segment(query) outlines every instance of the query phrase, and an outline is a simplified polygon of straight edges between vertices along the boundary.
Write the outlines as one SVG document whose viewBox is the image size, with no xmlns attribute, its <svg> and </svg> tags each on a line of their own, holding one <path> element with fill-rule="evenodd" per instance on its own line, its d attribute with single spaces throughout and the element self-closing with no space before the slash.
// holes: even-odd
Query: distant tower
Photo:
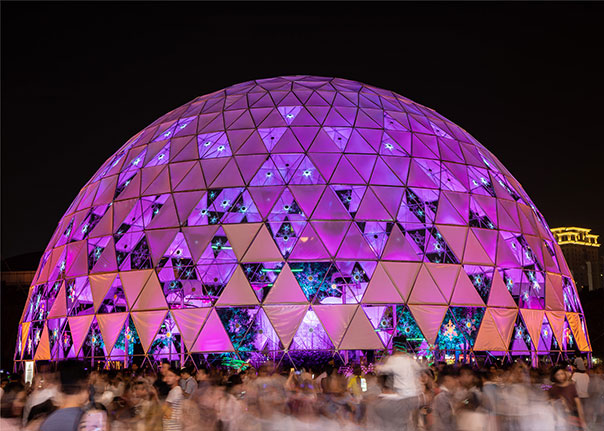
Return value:
<svg viewBox="0 0 604 431">
<path fill-rule="evenodd" d="M 556 239 L 562 250 L 571 271 L 577 287 L 582 289 L 586 288 L 590 291 L 602 288 L 602 263 L 599 257 L 599 246 L 598 239 L 599 235 L 591 234 L 591 229 L 572 227 L 560 227 L 551 229 Z"/>
</svg>

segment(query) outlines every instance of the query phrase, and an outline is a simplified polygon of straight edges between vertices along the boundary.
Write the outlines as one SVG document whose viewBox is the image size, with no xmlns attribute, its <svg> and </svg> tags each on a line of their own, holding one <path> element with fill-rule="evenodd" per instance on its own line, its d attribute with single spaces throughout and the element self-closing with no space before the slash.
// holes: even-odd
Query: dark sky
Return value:
<svg viewBox="0 0 604 431">
<path fill-rule="evenodd" d="M 604 236 L 604 72 L 601 66 L 604 25 L 604 3 L 367 3 L 269 3 L 265 4 L 147 3 L 2 3 L 2 257 L 43 250 L 63 212 L 98 167 L 131 136 L 168 111 L 200 95 L 246 80 L 289 74 L 309 74 L 347 78 L 390 89 L 435 109 L 470 132 L 499 158 L 526 189 L 551 226 L 574 225 L 589 227 Z"/>
</svg>

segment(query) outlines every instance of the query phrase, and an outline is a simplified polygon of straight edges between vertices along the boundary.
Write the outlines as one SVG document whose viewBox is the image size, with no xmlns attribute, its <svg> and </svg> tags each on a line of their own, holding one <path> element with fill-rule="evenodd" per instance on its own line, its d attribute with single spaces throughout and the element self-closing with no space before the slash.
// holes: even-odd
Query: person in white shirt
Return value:
<svg viewBox="0 0 604 431">
<path fill-rule="evenodd" d="M 377 367 L 378 374 L 392 375 L 392 387 L 394 391 L 394 396 L 398 397 L 397 404 L 399 405 L 400 411 L 404 416 L 402 427 L 401 429 L 411 429 L 413 425 L 412 413 L 419 408 L 419 396 L 421 392 L 419 377 L 421 369 L 419 365 L 414 358 L 405 352 L 399 351 L 388 358 L 385 363 Z"/>
<path fill-rule="evenodd" d="M 182 431 L 182 405 L 184 397 L 182 388 L 179 385 L 180 376 L 179 371 L 173 368 L 169 368 L 164 375 L 164 380 L 170 388 L 168 395 L 165 401 L 163 420 L 163 431 Z"/>
<path fill-rule="evenodd" d="M 388 358 L 384 364 L 377 367 L 380 374 L 391 374 L 393 377 L 393 386 L 396 393 L 403 399 L 417 397 L 419 396 L 420 392 L 419 374 L 421 369 L 419 365 L 413 357 L 406 353 L 398 350 L 396 353 Z"/>
<path fill-rule="evenodd" d="M 571 379 L 575 384 L 575 385 L 579 399 L 585 399 L 590 397 L 588 391 L 590 378 L 586 371 L 584 363 L 582 358 L 577 358 L 575 362 L 574 371 Z"/>
</svg>

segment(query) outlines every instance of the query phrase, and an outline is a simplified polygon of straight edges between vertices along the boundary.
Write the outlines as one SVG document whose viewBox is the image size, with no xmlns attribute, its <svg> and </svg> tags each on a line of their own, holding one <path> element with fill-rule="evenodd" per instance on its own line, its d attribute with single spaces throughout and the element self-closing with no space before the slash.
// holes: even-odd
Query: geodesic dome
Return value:
<svg viewBox="0 0 604 431">
<path fill-rule="evenodd" d="M 39 264 L 20 323 L 15 356 L 16 361 L 79 357 L 94 361 L 158 360 L 291 361 L 301 357 L 351 357 L 401 347 L 419 355 L 445 357 L 552 355 L 591 350 L 574 282 L 562 254 L 545 221 L 518 182 L 493 155 L 464 130 L 432 110 L 392 92 L 345 79 L 297 76 L 249 81 L 198 98 L 166 114 L 133 137 L 104 164 L 80 192 L 60 221 Z"/>
</svg>

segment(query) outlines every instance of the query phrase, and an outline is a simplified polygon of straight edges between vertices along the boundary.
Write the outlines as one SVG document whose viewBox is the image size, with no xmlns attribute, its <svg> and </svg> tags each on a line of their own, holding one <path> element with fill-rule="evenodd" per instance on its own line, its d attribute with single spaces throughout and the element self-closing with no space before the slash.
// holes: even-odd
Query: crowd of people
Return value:
<svg viewBox="0 0 604 431">
<path fill-rule="evenodd" d="M 571 364 L 530 368 L 522 361 L 500 367 L 493 365 L 478 368 L 467 365 L 455 366 L 439 363 L 427 365 L 400 351 L 372 367 L 356 366 L 336 369 L 331 362 L 320 369 L 279 369 L 269 362 L 260 366 L 235 369 L 173 368 L 170 363 L 163 362 L 158 370 L 97 370 L 88 372 L 83 363 L 70 360 L 59 363 L 56 372 L 41 366 L 31 384 L 24 385 L 16 374 L 2 381 L 0 430 L 67 431 L 77 430 L 146 431 L 217 431 L 304 430 L 325 431 L 369 430 L 373 431 L 428 430 L 439 431 L 604 430 L 604 369 L 600 366 L 587 371 L 583 359 L 578 358 Z"/>
</svg>

